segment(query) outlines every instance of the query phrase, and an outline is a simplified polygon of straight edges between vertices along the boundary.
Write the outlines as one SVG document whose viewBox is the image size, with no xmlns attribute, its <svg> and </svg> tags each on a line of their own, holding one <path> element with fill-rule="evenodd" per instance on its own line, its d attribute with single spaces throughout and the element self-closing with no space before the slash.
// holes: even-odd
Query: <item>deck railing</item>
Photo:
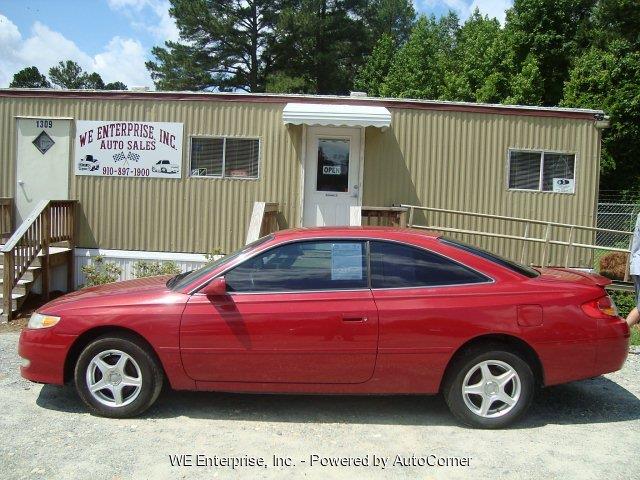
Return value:
<svg viewBox="0 0 640 480">
<path fill-rule="evenodd" d="M 2 248 L 3 262 L 3 313 L 9 321 L 13 313 L 12 304 L 12 291 L 37 257 L 41 254 L 42 292 L 44 299 L 48 300 L 50 285 L 49 248 L 52 243 L 66 242 L 72 250 L 75 243 L 75 213 L 77 201 L 73 200 L 52 200 L 50 201 L 41 201 L 13 234 Z M 70 252 L 68 269 L 69 279 L 73 274 L 73 251 Z"/>
<path fill-rule="evenodd" d="M 254 202 L 252 213 L 246 239 L 246 244 L 250 243 L 267 234 L 277 231 L 279 228 L 278 218 L 279 208 L 279 204 L 274 202 Z"/>
<path fill-rule="evenodd" d="M 350 206 L 350 226 L 377 226 L 406 227 L 407 222 L 406 218 L 407 208 L 403 207 L 385 207 L 363 206 Z"/>
<path fill-rule="evenodd" d="M 408 209 L 408 227 L 460 234 L 463 234 L 522 241 L 520 260 L 523 264 L 526 258 L 528 244 L 535 244 L 542 245 L 542 250 L 539 265 L 543 267 L 547 266 L 549 249 L 552 246 L 559 246 L 564 248 L 564 266 L 569 268 L 572 249 L 582 248 L 592 250 L 629 253 L 633 236 L 633 232 L 547 221 L 455 210 L 409 205 L 401 205 Z M 521 226 L 522 234 L 515 233 L 518 229 L 513 226 L 508 229 L 514 233 L 508 234 L 489 231 L 455 228 L 430 222 L 428 213 L 443 214 L 510 222 Z M 604 246 L 577 240 L 579 232 L 616 234 L 629 237 L 627 248 Z M 416 224 L 414 219 L 416 212 L 424 212 L 425 224 Z M 541 226 L 544 233 L 541 237 L 532 235 L 533 226 Z M 564 232 L 561 238 L 553 237 L 551 231 L 555 228 Z M 629 254 L 627 256 L 624 282 L 628 282 L 628 270 Z"/>
<path fill-rule="evenodd" d="M 13 229 L 13 199 L 11 198 L 0 197 L 0 242 L 4 239 L 9 237 L 12 233 Z"/>
</svg>

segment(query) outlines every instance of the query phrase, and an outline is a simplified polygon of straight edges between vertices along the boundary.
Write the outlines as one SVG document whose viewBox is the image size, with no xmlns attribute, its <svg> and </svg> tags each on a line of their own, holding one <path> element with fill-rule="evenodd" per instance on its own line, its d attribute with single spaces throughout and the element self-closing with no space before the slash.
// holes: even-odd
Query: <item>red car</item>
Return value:
<svg viewBox="0 0 640 480">
<path fill-rule="evenodd" d="M 531 402 L 535 388 L 591 377 L 621 369 L 628 352 L 629 330 L 603 287 L 609 281 L 597 275 L 560 269 L 535 270 L 436 234 L 404 229 L 362 227 L 285 230 L 263 238 L 199 270 L 172 277 L 155 277 L 83 289 L 52 301 L 35 313 L 20 338 L 19 353 L 24 359 L 21 375 L 35 382 L 62 384 L 73 381 L 79 395 L 93 413 L 112 417 L 130 417 L 141 413 L 154 403 L 165 380 L 176 390 L 343 394 L 442 394 L 454 415 L 467 425 L 489 428 L 506 426 L 523 414 Z"/>
</svg>

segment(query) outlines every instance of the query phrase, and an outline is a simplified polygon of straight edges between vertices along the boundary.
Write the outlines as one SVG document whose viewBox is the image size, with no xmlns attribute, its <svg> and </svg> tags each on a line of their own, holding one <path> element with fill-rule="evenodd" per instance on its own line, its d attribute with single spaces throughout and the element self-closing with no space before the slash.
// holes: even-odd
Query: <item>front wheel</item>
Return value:
<svg viewBox="0 0 640 480">
<path fill-rule="evenodd" d="M 443 389 L 446 402 L 454 416 L 466 425 L 478 428 L 503 428 L 514 422 L 523 415 L 529 406 L 533 397 L 535 381 L 531 368 L 521 357 L 509 351 L 491 349 L 483 351 L 476 350 L 468 353 L 462 357 L 454 364 Z"/>
<path fill-rule="evenodd" d="M 153 355 L 135 339 L 127 337 L 105 336 L 97 339 L 87 345 L 80 355 L 76 364 L 74 377 L 76 389 L 80 397 L 90 410 L 97 415 L 115 418 L 125 418 L 139 415 L 155 402 L 162 388 L 163 376 L 161 369 Z"/>
</svg>

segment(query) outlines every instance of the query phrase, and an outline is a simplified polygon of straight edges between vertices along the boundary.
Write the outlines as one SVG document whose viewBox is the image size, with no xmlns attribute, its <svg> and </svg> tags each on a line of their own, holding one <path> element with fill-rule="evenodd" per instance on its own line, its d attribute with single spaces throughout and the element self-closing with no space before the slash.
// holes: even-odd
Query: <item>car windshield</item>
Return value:
<svg viewBox="0 0 640 480">
<path fill-rule="evenodd" d="M 493 262 L 527 277 L 533 278 L 541 275 L 538 271 L 532 268 L 510 260 L 472 245 L 467 244 L 447 237 L 441 237 L 440 242 L 453 246 L 471 253 Z"/>
<path fill-rule="evenodd" d="M 214 270 L 221 266 L 234 260 L 256 247 L 274 238 L 273 234 L 263 237 L 253 242 L 246 245 L 240 249 L 232 253 L 222 257 L 212 262 L 197 270 L 182 273 L 175 276 L 168 280 L 167 285 L 170 288 L 175 291 L 180 290 L 192 283 L 206 276 Z"/>
</svg>

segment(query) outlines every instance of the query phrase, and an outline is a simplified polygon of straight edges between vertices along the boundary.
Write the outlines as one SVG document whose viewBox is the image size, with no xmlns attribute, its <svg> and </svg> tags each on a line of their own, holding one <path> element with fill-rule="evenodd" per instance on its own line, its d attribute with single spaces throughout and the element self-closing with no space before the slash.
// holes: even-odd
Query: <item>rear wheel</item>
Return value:
<svg viewBox="0 0 640 480">
<path fill-rule="evenodd" d="M 482 350 L 473 350 L 459 358 L 452 367 L 444 386 L 445 399 L 454 416 L 466 425 L 479 428 L 500 428 L 510 425 L 523 415 L 529 406 L 533 397 L 535 381 L 533 373 L 529 365 L 518 355 L 509 351 L 491 348 Z"/>
<path fill-rule="evenodd" d="M 92 412 L 101 416 L 120 418 L 132 417 L 138 415 L 150 407 L 156 400 L 162 388 L 163 376 L 160 367 L 152 354 L 135 339 L 127 337 L 104 336 L 95 340 L 85 347 L 77 361 L 74 374 L 76 389 L 80 397 Z"/>
</svg>

